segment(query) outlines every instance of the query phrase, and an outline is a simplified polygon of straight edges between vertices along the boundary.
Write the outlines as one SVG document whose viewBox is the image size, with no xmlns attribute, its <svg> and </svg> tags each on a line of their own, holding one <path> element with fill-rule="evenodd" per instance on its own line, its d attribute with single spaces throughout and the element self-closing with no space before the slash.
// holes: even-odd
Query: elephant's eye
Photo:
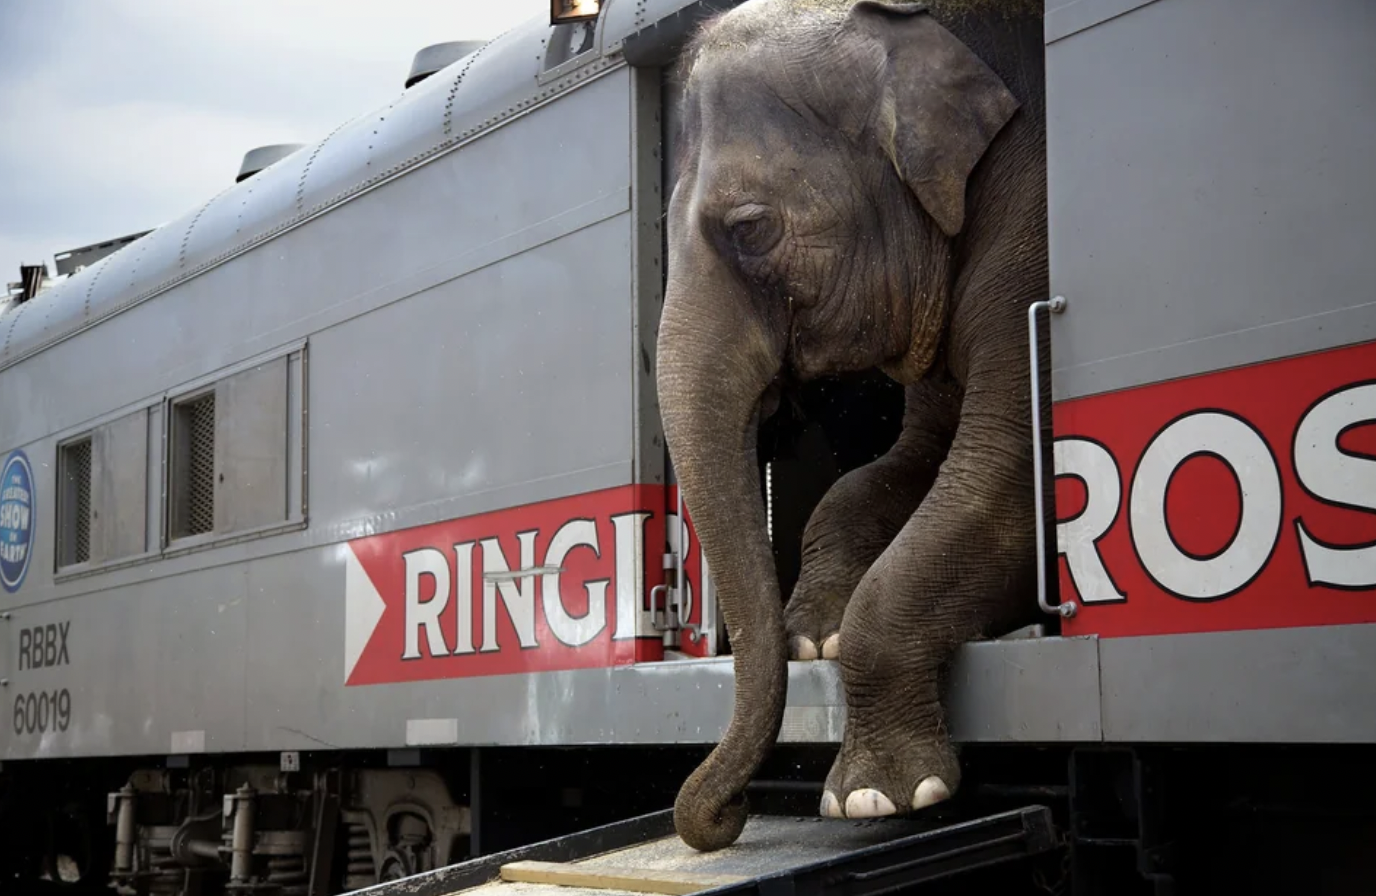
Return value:
<svg viewBox="0 0 1376 896">
<path fill-rule="evenodd" d="M 740 206 L 726 213 L 722 221 L 732 242 L 739 251 L 747 255 L 760 255 L 771 249 L 777 241 L 779 234 L 776 217 L 764 206 L 752 203 Z"/>
</svg>

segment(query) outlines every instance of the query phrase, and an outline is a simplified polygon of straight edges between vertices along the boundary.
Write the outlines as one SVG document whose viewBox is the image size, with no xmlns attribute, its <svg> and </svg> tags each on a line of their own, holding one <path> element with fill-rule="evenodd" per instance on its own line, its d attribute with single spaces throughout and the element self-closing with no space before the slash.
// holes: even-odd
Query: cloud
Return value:
<svg viewBox="0 0 1376 896">
<path fill-rule="evenodd" d="M 330 0 L 238 0 L 231 4 L 189 4 L 182 0 L 46 0 L 41 4 L 5 4 L 0 11 L 0 33 L 6 34 L 7 52 L 0 59 L 0 227 L 0 284 L 17 278 L 19 263 L 51 262 L 52 253 L 154 227 L 193 209 L 232 182 L 246 150 L 268 143 L 317 141 L 341 123 L 398 97 L 415 51 L 433 42 L 488 38 L 548 9 L 546 0 L 389 0 L 384 4 Z"/>
</svg>

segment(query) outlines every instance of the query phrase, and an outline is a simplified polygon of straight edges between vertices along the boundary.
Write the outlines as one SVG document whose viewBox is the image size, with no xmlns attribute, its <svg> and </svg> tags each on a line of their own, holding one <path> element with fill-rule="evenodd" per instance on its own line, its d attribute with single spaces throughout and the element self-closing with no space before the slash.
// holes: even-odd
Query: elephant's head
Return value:
<svg viewBox="0 0 1376 896">
<path fill-rule="evenodd" d="M 658 387 L 669 449 L 716 585 L 735 659 L 736 697 L 733 720 L 721 743 L 683 786 L 675 809 L 679 836 L 698 849 L 722 848 L 737 839 L 746 818 L 744 788 L 778 736 L 786 693 L 787 663 L 781 601 L 760 494 L 755 444 L 757 428 L 785 383 L 878 367 L 902 383 L 921 379 L 940 354 L 951 289 L 953 241 L 967 225 L 966 188 L 972 171 L 1018 104 L 984 62 L 918 5 L 834 0 L 752 0 L 708 24 L 685 51 L 682 150 L 668 214 L 668 287 L 658 340 Z"/>
</svg>

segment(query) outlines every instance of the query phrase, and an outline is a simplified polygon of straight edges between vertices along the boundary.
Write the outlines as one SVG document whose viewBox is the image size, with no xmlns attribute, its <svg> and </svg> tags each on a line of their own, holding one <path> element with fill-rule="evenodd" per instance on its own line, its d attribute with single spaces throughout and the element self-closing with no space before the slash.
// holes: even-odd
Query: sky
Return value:
<svg viewBox="0 0 1376 896">
<path fill-rule="evenodd" d="M 243 0 L 208 2 L 179 0 L 0 0 L 0 286 L 19 279 L 19 265 L 46 262 L 52 274 L 54 253 L 156 227 L 196 207 L 234 181 L 245 151 L 264 144 L 313 142 L 359 114 L 392 101 L 402 91 L 415 51 L 435 42 L 489 38 L 530 17 L 548 13 L 548 0 Z"/>
</svg>

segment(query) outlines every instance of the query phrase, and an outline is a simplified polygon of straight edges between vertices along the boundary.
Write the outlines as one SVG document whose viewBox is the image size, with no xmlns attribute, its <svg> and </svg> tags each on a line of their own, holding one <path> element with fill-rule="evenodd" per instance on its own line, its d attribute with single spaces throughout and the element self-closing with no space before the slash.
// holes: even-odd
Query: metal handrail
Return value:
<svg viewBox="0 0 1376 896">
<path fill-rule="evenodd" d="M 1076 614 L 1078 608 L 1073 600 L 1056 605 L 1048 603 L 1045 549 L 1043 477 L 1040 401 L 1040 370 L 1037 325 L 1037 315 L 1042 309 L 1054 314 L 1062 313 L 1068 303 L 1063 296 L 1056 296 L 1048 300 L 1035 302 L 1028 308 L 1028 324 L 1030 356 L 1034 482 L 1035 523 L 1037 554 L 1037 585 L 1039 607 L 1047 614 L 1070 618 Z"/>
</svg>

